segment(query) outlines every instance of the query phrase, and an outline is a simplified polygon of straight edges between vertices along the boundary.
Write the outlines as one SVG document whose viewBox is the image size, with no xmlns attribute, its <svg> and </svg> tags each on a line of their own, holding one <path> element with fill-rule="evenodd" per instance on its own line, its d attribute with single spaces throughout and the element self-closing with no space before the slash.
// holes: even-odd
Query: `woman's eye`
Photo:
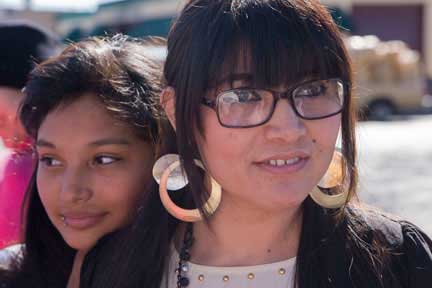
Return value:
<svg viewBox="0 0 432 288">
<path fill-rule="evenodd" d="M 308 97 L 314 97 L 319 96 L 325 94 L 326 88 L 324 85 L 320 85 L 316 84 L 318 85 L 309 85 L 301 88 L 297 90 L 297 96 Z"/>
<path fill-rule="evenodd" d="M 234 93 L 227 93 L 223 95 L 222 99 L 221 99 L 223 104 L 231 104 L 238 103 L 239 101 L 239 96 Z"/>
<path fill-rule="evenodd" d="M 39 159 L 39 161 L 40 163 L 47 167 L 58 167 L 62 166 L 62 162 L 52 157 L 48 156 L 44 156 Z"/>
<path fill-rule="evenodd" d="M 256 102 L 262 100 L 262 98 L 259 92 L 254 90 L 244 90 L 238 89 L 236 90 L 231 91 L 224 93 L 222 99 L 221 99 L 223 104 L 228 104 L 245 103 Z"/>
<path fill-rule="evenodd" d="M 120 160 L 120 158 L 115 157 L 111 156 L 103 155 L 102 156 L 98 156 L 94 159 L 93 163 L 97 165 L 107 165 L 111 164 Z"/>
<path fill-rule="evenodd" d="M 238 90 L 236 93 L 239 102 L 256 102 L 261 100 L 262 98 L 259 92 L 254 90 Z"/>
</svg>

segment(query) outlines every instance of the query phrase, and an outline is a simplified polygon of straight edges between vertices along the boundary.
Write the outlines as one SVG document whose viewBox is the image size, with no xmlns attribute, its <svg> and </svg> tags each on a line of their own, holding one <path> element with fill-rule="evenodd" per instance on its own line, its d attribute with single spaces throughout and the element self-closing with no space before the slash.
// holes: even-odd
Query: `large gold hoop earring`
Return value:
<svg viewBox="0 0 432 288">
<path fill-rule="evenodd" d="M 325 193 L 320 189 L 327 189 L 336 187 L 342 185 L 344 174 L 343 176 L 344 159 L 342 153 L 338 150 L 336 150 L 333 155 L 333 157 L 329 167 L 326 173 L 316 187 L 310 193 L 310 197 L 319 205 L 325 208 L 332 209 L 336 209 L 342 207 L 346 204 L 348 197 L 348 191 L 342 186 L 343 192 L 335 195 L 330 195 Z"/>
<path fill-rule="evenodd" d="M 155 181 L 159 184 L 163 173 L 171 164 L 177 161 L 180 161 L 180 158 L 178 154 L 166 154 L 161 157 L 155 162 L 152 170 L 152 174 Z M 169 176 L 166 184 L 168 190 L 173 191 L 179 190 L 183 188 L 188 185 L 188 180 L 186 175 L 178 164 L 171 172 Z"/>
<path fill-rule="evenodd" d="M 178 206 L 172 201 L 168 194 L 167 187 L 167 183 L 170 173 L 180 165 L 180 161 L 178 160 L 168 166 L 161 176 L 159 190 L 160 197 L 163 205 L 168 212 L 174 217 L 182 221 L 189 222 L 195 222 L 203 220 L 203 215 L 199 209 L 185 209 Z M 213 214 L 216 210 L 221 202 L 222 190 L 220 185 L 215 181 L 213 177 L 209 176 L 211 181 L 211 192 L 209 198 L 203 206 L 203 210 L 209 215 Z M 204 165 L 198 160 L 194 160 L 195 164 L 204 170 L 205 170 Z"/>
</svg>

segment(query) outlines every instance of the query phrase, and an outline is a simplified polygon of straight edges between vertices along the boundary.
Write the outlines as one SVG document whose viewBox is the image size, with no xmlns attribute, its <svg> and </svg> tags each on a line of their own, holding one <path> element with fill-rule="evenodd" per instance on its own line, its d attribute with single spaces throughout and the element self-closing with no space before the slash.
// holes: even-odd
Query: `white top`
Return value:
<svg viewBox="0 0 432 288">
<path fill-rule="evenodd" d="M 11 265 L 13 260 L 17 260 L 19 261 L 22 256 L 24 245 L 22 244 L 17 244 L 15 245 L 9 246 L 1 250 L 0 251 L 0 268 L 4 269 L 8 269 L 10 265 Z"/>
<path fill-rule="evenodd" d="M 265 287 L 278 288 L 290 288 L 294 287 L 294 276 L 296 257 L 283 261 L 267 264 L 251 266 L 221 267 L 199 265 L 191 262 L 186 262 L 188 271 L 181 273 L 189 279 L 190 283 L 186 288 L 228 288 L 232 287 L 239 288 L 261 288 Z M 177 278 L 176 270 L 179 262 L 179 254 L 173 246 L 168 268 L 164 276 L 161 287 L 176 288 Z"/>
</svg>

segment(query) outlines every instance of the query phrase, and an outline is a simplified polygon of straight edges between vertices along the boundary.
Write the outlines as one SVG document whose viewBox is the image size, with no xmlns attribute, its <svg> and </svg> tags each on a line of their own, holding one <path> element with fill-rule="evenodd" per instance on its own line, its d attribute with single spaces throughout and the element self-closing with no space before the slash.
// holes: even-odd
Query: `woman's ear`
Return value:
<svg viewBox="0 0 432 288">
<path fill-rule="evenodd" d="M 160 103 L 167 116 L 168 119 L 174 130 L 176 130 L 175 119 L 175 91 L 171 86 L 170 88 L 169 86 L 162 90 L 160 97 Z"/>
</svg>

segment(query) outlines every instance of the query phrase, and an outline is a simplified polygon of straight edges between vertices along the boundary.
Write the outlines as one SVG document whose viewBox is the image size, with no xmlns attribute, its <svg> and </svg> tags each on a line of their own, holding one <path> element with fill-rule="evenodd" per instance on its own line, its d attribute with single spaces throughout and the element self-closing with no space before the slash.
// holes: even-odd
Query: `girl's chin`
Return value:
<svg viewBox="0 0 432 288">
<path fill-rule="evenodd" d="M 269 192 L 266 196 L 266 199 L 262 199 L 261 203 L 268 203 L 267 207 L 272 207 L 276 210 L 277 209 L 285 209 L 296 208 L 300 206 L 308 196 L 308 192 L 300 191 L 297 193 L 290 193 L 285 190 L 278 190 L 280 189 Z"/>
<path fill-rule="evenodd" d="M 67 245 L 71 248 L 78 251 L 88 251 L 90 250 L 96 245 L 97 241 L 82 240 L 76 239 L 68 239 L 63 238 Z"/>
<path fill-rule="evenodd" d="M 248 203 L 246 207 L 255 207 L 254 210 L 259 210 L 264 211 L 267 213 L 281 213 L 296 209 L 300 207 L 305 199 L 306 199 L 307 195 L 283 195 L 276 193 L 270 193 L 266 194 L 266 198 L 258 197 L 254 198 L 250 197 L 244 200 L 245 204 Z"/>
</svg>

